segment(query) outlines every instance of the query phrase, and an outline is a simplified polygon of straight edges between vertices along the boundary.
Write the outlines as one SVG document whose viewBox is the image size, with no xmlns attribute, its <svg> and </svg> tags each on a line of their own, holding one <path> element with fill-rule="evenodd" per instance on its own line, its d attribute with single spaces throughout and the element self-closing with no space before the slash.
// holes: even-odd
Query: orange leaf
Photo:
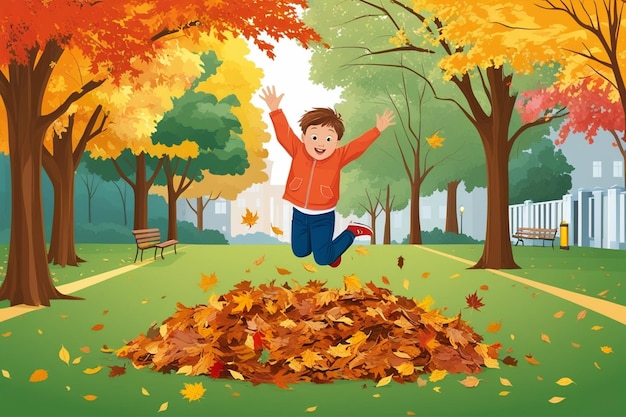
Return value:
<svg viewBox="0 0 626 417">
<path fill-rule="evenodd" d="M 90 348 L 87 346 L 82 346 L 84 347 L 80 347 L 80 350 L 84 353 L 88 354 L 90 352 Z"/>
<path fill-rule="evenodd" d="M 42 369 L 36 369 L 31 375 L 29 379 L 30 382 L 40 382 L 46 380 L 48 377 L 48 372 Z"/>
<path fill-rule="evenodd" d="M 201 273 L 201 283 L 197 285 L 202 288 L 203 292 L 207 292 L 209 288 L 213 286 L 217 283 L 217 279 L 215 273 L 213 273 L 209 276 L 203 273 Z"/>
<path fill-rule="evenodd" d="M 563 311 L 559 311 L 554 314 L 555 319 L 556 318 L 562 318 L 564 316 L 565 312 Z"/>
<path fill-rule="evenodd" d="M 490 288 L 486 285 L 482 285 L 481 284 L 480 289 L 485 291 L 489 289 Z"/>
<path fill-rule="evenodd" d="M 262 264 L 264 260 L 264 255 L 263 255 L 252 263 L 254 263 L 254 265 L 258 266 Z"/>
<path fill-rule="evenodd" d="M 584 319 L 586 316 L 587 311 L 585 310 L 583 310 L 579 312 L 577 316 L 577 319 L 580 320 Z"/>
<path fill-rule="evenodd" d="M 97 324 L 95 325 L 90 329 L 94 331 L 98 331 L 102 329 L 103 329 L 104 325 L 102 324 Z"/>
<path fill-rule="evenodd" d="M 382 276 L 382 282 L 386 285 L 390 285 L 390 281 L 389 280 L 386 276 Z"/>
<path fill-rule="evenodd" d="M 97 399 L 98 397 L 96 395 L 92 395 L 91 394 L 83 396 L 84 399 L 88 401 L 93 401 Z"/>
<path fill-rule="evenodd" d="M 283 230 L 278 227 L 274 226 L 271 225 L 271 228 L 274 233 L 278 235 L 283 235 Z"/>
<path fill-rule="evenodd" d="M 286 275 L 291 274 L 291 271 L 288 270 L 283 268 L 276 267 L 277 271 L 280 275 Z"/>
<path fill-rule="evenodd" d="M 499 322 L 490 322 L 490 324 L 488 326 L 486 331 L 489 332 L 496 333 L 499 331 L 500 331 L 502 325 L 501 321 Z"/>
<path fill-rule="evenodd" d="M 547 335 L 543 333 L 541 333 L 541 340 L 549 344 L 551 343 L 550 337 Z"/>
<path fill-rule="evenodd" d="M 422 278 L 427 279 L 429 277 L 430 273 L 431 272 L 425 272 L 421 274 Z"/>
<path fill-rule="evenodd" d="M 249 226 L 250 229 L 253 225 L 255 225 L 258 220 L 258 216 L 256 211 L 253 215 L 252 213 L 247 207 L 246 210 L 246 214 L 242 216 L 242 221 L 241 223 Z"/>
<path fill-rule="evenodd" d="M 538 365 L 541 363 L 534 359 L 534 357 L 530 354 L 529 354 L 525 356 L 526 361 L 530 364 L 534 365 Z"/>
</svg>

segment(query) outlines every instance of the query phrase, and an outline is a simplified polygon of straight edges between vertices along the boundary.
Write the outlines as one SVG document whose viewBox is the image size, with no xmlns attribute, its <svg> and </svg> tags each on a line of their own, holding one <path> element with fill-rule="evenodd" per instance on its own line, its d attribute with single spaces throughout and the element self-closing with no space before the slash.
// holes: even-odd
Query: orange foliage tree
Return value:
<svg viewBox="0 0 626 417">
<path fill-rule="evenodd" d="M 44 137 L 48 128 L 78 100 L 101 85 L 109 76 L 119 80 L 123 74 L 136 75 L 139 71 L 132 67 L 132 57 L 148 61 L 161 46 L 162 39 L 184 30 L 193 33 L 214 31 L 219 37 L 233 32 L 254 39 L 256 44 L 271 56 L 271 44 L 261 38 L 263 34 L 273 38 L 286 37 L 298 39 L 305 45 L 319 38 L 297 18 L 299 9 L 307 6 L 305 0 L 281 1 L 259 0 L 254 8 L 245 0 L 218 2 L 211 0 L 190 1 L 184 8 L 176 0 L 87 2 L 75 0 L 35 0 L 28 2 L 9 0 L 4 2 L 0 15 L 0 92 L 6 112 L 8 129 L 8 150 L 11 162 L 12 216 L 9 257 L 6 277 L 0 289 L 0 299 L 8 299 L 11 304 L 50 305 L 50 299 L 77 298 L 60 293 L 53 285 L 48 265 L 42 213 L 41 176 Z M 42 101 L 55 66 L 68 48 L 77 48 L 91 63 L 90 73 L 96 75 L 80 82 L 81 86 L 68 93 L 65 99 L 54 109 L 44 113 Z"/>
</svg>

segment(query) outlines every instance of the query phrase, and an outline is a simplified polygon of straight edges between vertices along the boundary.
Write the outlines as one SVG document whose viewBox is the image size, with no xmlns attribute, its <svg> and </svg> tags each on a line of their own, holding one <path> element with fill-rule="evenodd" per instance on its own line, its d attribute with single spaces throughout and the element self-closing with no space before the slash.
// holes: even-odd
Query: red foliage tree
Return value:
<svg viewBox="0 0 626 417">
<path fill-rule="evenodd" d="M 177 0 L 138 1 L 29 0 L 5 0 L 0 11 L 0 91 L 6 111 L 8 130 L 8 148 L 11 162 L 12 216 L 9 257 L 6 277 L 0 289 L 0 299 L 8 299 L 11 304 L 50 305 L 50 299 L 75 298 L 60 293 L 52 283 L 48 266 L 43 220 L 41 189 L 41 173 L 44 135 L 51 124 L 69 109 L 70 105 L 99 86 L 109 77 L 119 81 L 123 75 L 134 75 L 137 71 L 130 65 L 133 59 L 149 60 L 160 44 L 159 39 L 181 32 L 193 36 L 203 31 L 219 34 L 236 33 L 252 40 L 272 57 L 272 45 L 263 39 L 276 39 L 283 37 L 297 39 L 305 46 L 312 41 L 318 41 L 318 36 L 299 20 L 298 10 L 307 6 L 305 0 L 281 1 L 257 0 L 253 8 L 247 0 L 216 1 L 212 0 L 192 0 L 183 3 Z M 43 109 L 43 97 L 56 64 L 65 51 L 75 48 L 91 61 L 91 75 L 56 108 L 46 113 Z"/>
</svg>

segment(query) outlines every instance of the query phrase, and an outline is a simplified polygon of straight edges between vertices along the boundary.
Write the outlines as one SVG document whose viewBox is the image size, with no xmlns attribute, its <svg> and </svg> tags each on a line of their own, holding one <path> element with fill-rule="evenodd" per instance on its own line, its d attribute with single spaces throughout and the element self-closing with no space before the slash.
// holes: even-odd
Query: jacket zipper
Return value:
<svg viewBox="0 0 626 417">
<path fill-rule="evenodd" d="M 313 163 L 311 170 L 310 175 L 309 181 L 307 189 L 305 201 L 304 208 L 307 208 L 311 188 L 314 169 L 316 165 L 317 160 L 314 160 Z"/>
</svg>

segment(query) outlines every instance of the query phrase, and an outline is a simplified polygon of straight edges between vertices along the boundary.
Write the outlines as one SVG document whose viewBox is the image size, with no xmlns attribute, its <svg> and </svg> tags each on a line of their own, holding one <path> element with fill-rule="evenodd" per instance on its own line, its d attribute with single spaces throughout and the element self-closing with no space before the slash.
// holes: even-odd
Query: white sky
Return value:
<svg viewBox="0 0 626 417">
<path fill-rule="evenodd" d="M 340 88 L 332 91 L 326 89 L 322 86 L 313 84 L 309 79 L 309 60 L 312 52 L 301 47 L 294 41 L 284 39 L 275 44 L 274 52 L 276 56 L 273 61 L 251 43 L 250 47 L 251 52 L 248 57 L 256 63 L 264 72 L 263 87 L 274 85 L 278 94 L 286 93 L 281 102 L 281 107 L 293 129 L 299 134 L 299 128 L 297 123 L 303 113 L 315 107 L 332 107 L 340 101 Z M 269 111 L 264 101 L 260 98 L 261 90 L 253 98 L 252 103 L 256 106 L 265 110 L 264 120 L 268 125 L 272 138 L 266 146 L 269 154 L 269 160 L 273 161 L 272 171 L 270 180 L 270 184 L 285 184 L 287 177 L 291 159 L 277 141 L 274 135 L 274 131 L 269 116 Z"/>
</svg>

